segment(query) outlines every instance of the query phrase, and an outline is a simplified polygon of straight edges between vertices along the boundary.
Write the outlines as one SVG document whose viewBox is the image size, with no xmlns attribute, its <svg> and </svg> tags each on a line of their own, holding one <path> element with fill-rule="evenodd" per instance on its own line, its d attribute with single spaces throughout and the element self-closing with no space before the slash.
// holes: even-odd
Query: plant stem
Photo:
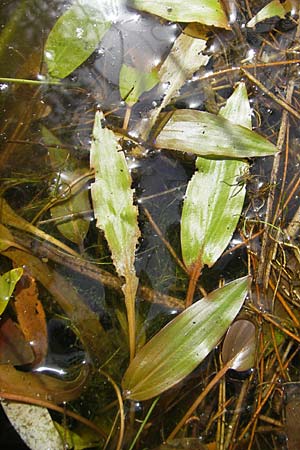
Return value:
<svg viewBox="0 0 300 450">
<path fill-rule="evenodd" d="M 185 302 L 185 306 L 186 308 L 190 306 L 192 304 L 196 288 L 197 282 L 201 274 L 202 267 L 202 263 L 199 259 L 192 268 L 192 270 L 190 276 L 189 284 L 188 288 Z"/>
<path fill-rule="evenodd" d="M 42 80 L 35 80 L 16 78 L 0 77 L 0 82 L 7 83 L 30 84 L 28 85 L 60 85 L 61 83 L 60 81 Z"/>
</svg>

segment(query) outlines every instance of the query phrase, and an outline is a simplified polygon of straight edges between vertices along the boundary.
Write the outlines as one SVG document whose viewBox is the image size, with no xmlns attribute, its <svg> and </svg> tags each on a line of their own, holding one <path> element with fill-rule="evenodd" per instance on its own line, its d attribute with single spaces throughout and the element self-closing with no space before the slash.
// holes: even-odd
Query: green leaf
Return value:
<svg viewBox="0 0 300 450">
<path fill-rule="evenodd" d="M 287 12 L 284 7 L 284 5 L 279 1 L 281 0 L 273 0 L 264 7 L 247 23 L 247 27 L 253 27 L 258 23 L 263 21 L 269 18 L 279 16 L 277 17 L 284 18 Z"/>
<path fill-rule="evenodd" d="M 183 4 L 182 0 L 131 0 L 130 3 L 134 8 L 153 14 L 157 15 L 171 21 L 180 22 L 200 22 L 200 23 L 228 29 L 229 27 L 227 19 L 223 9 L 219 0 L 190 0 Z"/>
<path fill-rule="evenodd" d="M 205 298 L 193 304 L 168 324 L 145 345 L 138 353 L 127 369 L 122 383 L 125 397 L 138 401 L 145 400 L 158 395 L 175 385 L 195 369 L 218 343 L 239 311 L 245 299 L 248 288 L 248 277 L 243 277 L 228 284 L 223 287 L 212 292 Z"/>
<path fill-rule="evenodd" d="M 251 369 L 255 365 L 256 343 L 256 330 L 255 326 L 251 321 L 242 319 L 244 320 L 238 320 L 232 324 L 226 334 L 222 349 L 222 359 L 225 364 L 231 361 L 230 368 L 239 371 L 243 371 Z"/>
<path fill-rule="evenodd" d="M 106 239 L 112 254 L 112 259 L 119 276 L 125 278 L 126 282 L 123 288 L 127 310 L 129 329 L 130 346 L 131 358 L 134 354 L 135 316 L 134 312 L 135 298 L 138 282 L 135 273 L 134 263 L 136 246 L 140 233 L 137 222 L 137 208 L 133 204 L 133 191 L 131 187 L 132 180 L 126 162 L 125 156 L 113 132 L 102 126 L 103 112 L 96 112 L 90 158 L 91 167 L 95 169 L 95 181 L 91 187 L 91 193 L 97 226 L 104 231 Z"/>
<path fill-rule="evenodd" d="M 133 67 L 123 64 L 120 71 L 119 79 L 119 83 L 120 95 L 126 102 L 130 106 L 134 105 L 138 100 L 143 93 L 148 91 L 152 89 L 159 81 L 158 73 L 156 69 L 154 69 L 150 72 L 143 72 Z"/>
<path fill-rule="evenodd" d="M 117 16 L 119 12 L 119 5 L 123 0 L 104 0 L 100 1 L 88 0 L 76 0 L 72 6 L 61 16 L 55 24 L 48 37 L 45 48 L 45 60 L 47 64 L 50 75 L 55 78 L 63 78 L 67 76 L 83 63 L 93 52 L 97 47 L 105 33 L 110 27 L 112 22 Z"/>
<path fill-rule="evenodd" d="M 248 163 L 238 160 L 219 160 L 199 157 L 196 162 L 197 171 L 189 182 L 184 201 L 181 222 L 181 242 L 183 259 L 187 268 L 191 271 L 194 264 L 200 261 L 202 268 L 205 264 L 211 267 L 221 255 L 229 243 L 239 220 L 242 211 L 246 190 L 242 178 L 243 174 L 248 172 Z M 221 109 L 220 114 L 232 122 L 251 128 L 251 111 L 244 83 L 240 83 L 227 102 L 225 107 Z"/>
<path fill-rule="evenodd" d="M 250 157 L 272 155 L 278 151 L 276 147 L 266 139 L 258 134 L 239 125 L 236 125 L 219 115 L 218 116 L 210 113 L 194 110 L 176 110 L 158 136 L 155 143 L 156 147 L 188 152 L 201 156 L 227 157 L 234 158 L 245 158 Z"/>
<path fill-rule="evenodd" d="M 205 66 L 209 60 L 208 56 L 202 54 L 202 53 L 206 46 L 206 40 L 202 39 L 196 39 L 185 34 L 181 33 L 176 39 L 170 52 L 160 68 L 158 74 L 160 82 L 163 87 L 163 99 L 159 106 L 153 109 L 150 113 L 147 120 L 140 121 L 138 132 L 142 138 L 146 140 L 160 112 L 168 105 L 170 101 L 177 93 L 184 84 L 201 66 Z"/>
<path fill-rule="evenodd" d="M 15 268 L 3 274 L 0 278 L 0 313 L 1 315 L 4 311 L 8 303 L 17 283 L 21 277 L 23 273 L 23 269 L 21 268 Z"/>
</svg>

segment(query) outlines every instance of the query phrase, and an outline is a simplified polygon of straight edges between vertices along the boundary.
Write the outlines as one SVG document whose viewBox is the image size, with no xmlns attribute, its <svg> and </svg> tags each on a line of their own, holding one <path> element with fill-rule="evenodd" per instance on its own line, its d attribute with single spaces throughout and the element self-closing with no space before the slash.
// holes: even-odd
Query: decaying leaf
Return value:
<svg viewBox="0 0 300 450">
<path fill-rule="evenodd" d="M 6 415 L 11 423 L 27 446 L 32 450 L 58 450 L 63 448 L 63 443 L 59 434 L 47 409 L 45 408 L 33 405 L 29 405 L 22 403 L 1 401 L 2 408 L 3 408 Z"/>
<path fill-rule="evenodd" d="M 35 279 L 27 274 L 25 274 L 21 279 L 15 297 L 14 305 L 16 310 L 18 321 L 21 327 L 23 333 L 28 343 L 31 343 L 35 356 L 34 364 L 36 365 L 42 362 L 45 358 L 47 354 L 48 344 L 48 337 L 45 313 L 41 302 L 38 297 L 38 292 Z"/>
<path fill-rule="evenodd" d="M 122 382 L 125 398 L 141 401 L 158 395 L 176 384 L 191 372 L 201 362 L 220 340 L 239 311 L 245 299 L 248 288 L 248 276 L 236 280 L 214 291 L 188 308 L 168 324 L 145 345 L 138 353 L 127 369 Z"/>
<path fill-rule="evenodd" d="M 207 25 L 211 25 L 227 29 L 230 28 L 225 14 L 219 0 L 191 0 L 183 5 L 182 0 L 131 0 L 130 4 L 137 9 L 157 15 L 171 21 L 186 22 L 199 22 Z"/>
<path fill-rule="evenodd" d="M 137 208 L 133 204 L 133 191 L 131 187 L 131 179 L 124 154 L 113 132 L 102 125 L 103 116 L 102 112 L 96 112 L 90 159 L 91 167 L 95 169 L 95 181 L 91 187 L 91 192 L 95 216 L 97 221 L 97 225 L 104 233 L 111 251 L 113 262 L 120 277 L 124 277 L 125 281 L 123 288 L 126 303 L 129 331 L 130 352 L 132 357 L 135 350 L 135 297 L 138 284 L 138 280 L 135 274 L 134 262 L 135 258 L 135 251 L 140 233 L 137 222 Z"/>
<path fill-rule="evenodd" d="M 16 268 L 7 272 L 0 277 L 0 315 L 3 313 L 8 303 L 17 283 L 21 277 L 23 273 L 23 269 L 21 268 Z"/>
<path fill-rule="evenodd" d="M 159 106 L 153 109 L 148 116 L 148 120 L 144 120 L 139 123 L 137 131 L 140 133 L 143 139 L 147 139 L 149 133 L 163 108 L 165 108 L 173 97 L 177 94 L 180 89 L 184 84 L 201 66 L 205 66 L 209 60 L 208 56 L 202 54 L 202 53 L 206 46 L 206 40 L 202 39 L 196 39 L 185 34 L 181 33 L 177 38 L 169 54 L 159 70 L 158 75 L 162 87 L 163 99 Z"/>
<path fill-rule="evenodd" d="M 12 365 L 4 364 L 0 366 L 0 398 L 1 394 L 5 399 L 5 394 L 11 394 L 15 396 L 44 400 L 59 404 L 76 399 L 80 394 L 86 383 L 87 377 L 89 373 L 89 368 L 87 365 L 83 365 L 77 378 L 71 381 L 63 381 L 49 376 L 36 373 L 25 372 L 15 369 Z"/>
<path fill-rule="evenodd" d="M 234 124 L 220 115 L 216 115 L 206 112 L 194 110 L 183 110 L 175 111 L 170 119 L 157 137 L 155 144 L 156 147 L 170 149 L 192 153 L 200 156 L 240 158 L 245 158 L 259 156 L 273 155 L 278 151 L 276 147 L 266 139 L 255 132 L 239 125 Z"/>
<path fill-rule="evenodd" d="M 192 271 L 193 266 L 198 263 L 200 271 L 204 265 L 212 266 L 221 255 L 229 243 L 239 220 L 242 210 L 246 191 L 245 183 L 239 184 L 238 179 L 248 171 L 248 163 L 240 160 L 224 159 L 213 159 L 198 157 L 196 161 L 197 170 L 188 184 L 185 196 L 181 220 L 181 242 L 183 259 L 189 271 Z M 227 101 L 226 106 L 220 111 L 220 115 L 235 123 L 251 129 L 251 110 L 244 83 L 240 83 L 232 95 Z"/>
</svg>

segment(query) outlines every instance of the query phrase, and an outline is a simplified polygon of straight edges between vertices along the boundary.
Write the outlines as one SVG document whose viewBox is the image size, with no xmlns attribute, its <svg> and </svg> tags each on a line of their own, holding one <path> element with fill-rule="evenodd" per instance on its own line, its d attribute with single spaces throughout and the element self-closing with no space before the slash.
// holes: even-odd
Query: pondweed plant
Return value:
<svg viewBox="0 0 300 450">
<path fill-rule="evenodd" d="M 293 237 L 287 245 L 282 237 L 289 233 L 275 222 L 287 205 L 282 186 L 276 213 L 273 217 L 276 177 L 289 113 L 297 114 L 289 98 L 280 101 L 285 113 L 276 145 L 252 128 L 253 107 L 249 101 L 245 76 L 226 86 L 226 95 L 211 108 L 178 107 L 175 102 L 196 73 L 197 82 L 208 66 L 215 67 L 210 38 L 213 32 L 233 33 L 237 26 L 230 21 L 233 6 L 218 0 L 170 1 L 74 0 L 56 21 L 45 41 L 44 58 L 47 74 L 43 81 L 59 90 L 74 79 L 78 88 L 76 73 L 103 47 L 107 35 L 120 23 L 149 20 L 177 25 L 172 44 L 162 60 L 145 68 L 129 63 L 122 54 L 117 76 L 122 120 L 109 121 L 117 107 L 99 102 L 93 110 L 93 126 L 88 165 L 84 159 L 76 158 L 67 144 L 44 122 L 40 129 L 51 173 L 57 174 L 51 185 L 51 194 L 40 207 L 32 206 L 31 223 L 14 211 L 9 204 L 9 183 L 4 182 L 2 204 L 1 253 L 15 265 L 26 268 L 16 293 L 14 305 L 8 313 L 18 321 L 26 342 L 34 342 L 37 328 L 46 330 L 46 318 L 42 308 L 52 310 L 46 302 L 40 302 L 36 281 L 42 285 L 56 302 L 77 339 L 76 345 L 85 353 L 85 364 L 79 364 L 76 377 L 72 381 L 60 380 L 38 373 L 47 358 L 48 348 L 34 345 L 32 358 L 22 362 L 37 373 L 16 370 L 17 365 L 6 360 L 0 367 L 0 393 L 9 403 L 5 408 L 6 414 L 31 449 L 41 448 L 35 442 L 42 433 L 42 424 L 52 430 L 47 436 L 48 448 L 109 448 L 114 449 L 153 448 L 161 444 L 161 448 L 244 448 L 235 439 L 252 448 L 258 417 L 264 405 L 264 392 L 258 390 L 259 405 L 243 430 L 238 432 L 239 414 L 237 410 L 249 392 L 250 381 L 244 377 L 236 408 L 227 423 L 225 417 L 227 404 L 224 377 L 229 370 L 244 372 L 257 366 L 262 380 L 266 370 L 257 354 L 273 345 L 282 375 L 286 369 L 286 359 L 291 357 L 293 349 L 282 336 L 288 335 L 299 344 L 298 333 L 273 318 L 275 293 L 271 303 L 262 303 L 258 285 L 253 298 L 252 277 L 261 276 L 260 284 L 265 284 L 264 296 L 268 295 L 268 287 L 276 291 L 271 279 L 262 277 L 262 273 L 272 271 L 264 253 L 260 262 L 252 247 L 246 264 L 240 264 L 238 275 L 222 282 L 208 293 L 199 284 L 203 276 L 216 278 L 215 268 L 228 249 L 245 211 L 246 183 L 240 183 L 242 175 L 250 172 L 250 162 L 257 158 L 274 159 L 265 218 L 244 220 L 241 246 L 248 245 L 254 237 L 263 235 L 262 246 L 270 252 L 269 236 L 285 252 L 285 244 L 299 263 L 299 250 Z M 188 280 L 183 300 L 158 293 L 146 285 L 137 268 L 136 251 L 145 238 L 139 212 L 132 161 L 138 158 L 146 160 L 163 149 L 172 158 L 186 157 L 195 166 L 186 187 L 180 213 L 179 249 L 183 260 L 175 256 Z M 56 270 L 61 264 L 117 294 L 117 301 L 125 303 L 126 319 L 119 304 L 109 320 L 117 322 L 114 332 L 82 299 L 70 280 Z M 141 299 L 176 311 L 176 317 L 149 333 L 141 311 Z M 28 403 L 63 412 L 82 423 L 67 429 L 58 425 L 54 430 L 52 420 L 46 409 L 37 408 L 30 419 L 36 428 L 36 439 L 30 438 L 26 419 Z M 203 435 L 187 428 L 190 421 L 200 421 L 199 407 L 218 382 L 220 386 L 217 410 L 209 410 L 210 420 Z M 283 3 L 273 1 L 249 18 L 248 29 L 273 16 L 296 15 L 293 1 Z M 181 384 L 198 368 L 207 366 L 206 383 L 201 382 L 202 392 L 187 399 Z M 177 394 L 179 406 L 173 418 L 160 431 L 153 418 L 177 404 Z M 115 270 L 103 270 L 89 257 L 85 242 L 92 246 Z M 57 404 L 75 399 L 75 411 L 63 411 Z M 152 95 L 156 100 L 144 111 L 136 113 L 136 108 Z M 298 326 L 297 314 L 283 301 L 282 307 Z M 97 229 L 91 231 L 88 216 L 91 206 Z M 174 256 L 175 252 L 154 222 L 155 229 Z M 42 229 L 43 225 L 55 224 L 54 236 Z M 106 386 L 107 379 L 117 397 L 118 408 Z M 263 320 L 272 324 L 270 339 L 263 327 Z M 36 239 L 43 242 L 42 250 L 32 251 Z M 24 314 L 31 301 L 37 314 Z M 208 71 L 202 76 L 203 84 L 214 75 Z M 30 84 L 30 79 L 13 78 L 14 82 Z M 254 195 L 247 207 L 256 212 Z M 218 421 L 215 433 L 209 432 L 212 422 Z M 241 61 L 240 71 L 253 68 Z M 271 378 L 273 387 L 278 374 L 275 370 Z M 136 417 L 139 407 L 143 408 L 142 419 Z M 83 417 L 86 408 L 92 420 Z M 49 339 L 44 331 L 44 344 Z M 9 149 L 2 159 L 9 158 Z M 300 187 L 295 183 L 293 193 Z M 235 71 L 235 67 L 221 70 Z"/>
</svg>

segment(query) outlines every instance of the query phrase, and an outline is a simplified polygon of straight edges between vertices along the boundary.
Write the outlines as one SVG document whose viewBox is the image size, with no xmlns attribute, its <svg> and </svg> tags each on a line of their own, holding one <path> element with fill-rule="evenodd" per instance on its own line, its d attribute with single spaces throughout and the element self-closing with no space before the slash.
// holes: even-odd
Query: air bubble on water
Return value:
<svg viewBox="0 0 300 450">
<path fill-rule="evenodd" d="M 78 39 L 82 39 L 84 31 L 85 30 L 81 27 L 77 27 L 76 30 L 76 36 Z"/>
<path fill-rule="evenodd" d="M 45 57 L 49 60 L 53 60 L 54 58 L 54 53 L 50 51 L 45 51 Z"/>
</svg>

